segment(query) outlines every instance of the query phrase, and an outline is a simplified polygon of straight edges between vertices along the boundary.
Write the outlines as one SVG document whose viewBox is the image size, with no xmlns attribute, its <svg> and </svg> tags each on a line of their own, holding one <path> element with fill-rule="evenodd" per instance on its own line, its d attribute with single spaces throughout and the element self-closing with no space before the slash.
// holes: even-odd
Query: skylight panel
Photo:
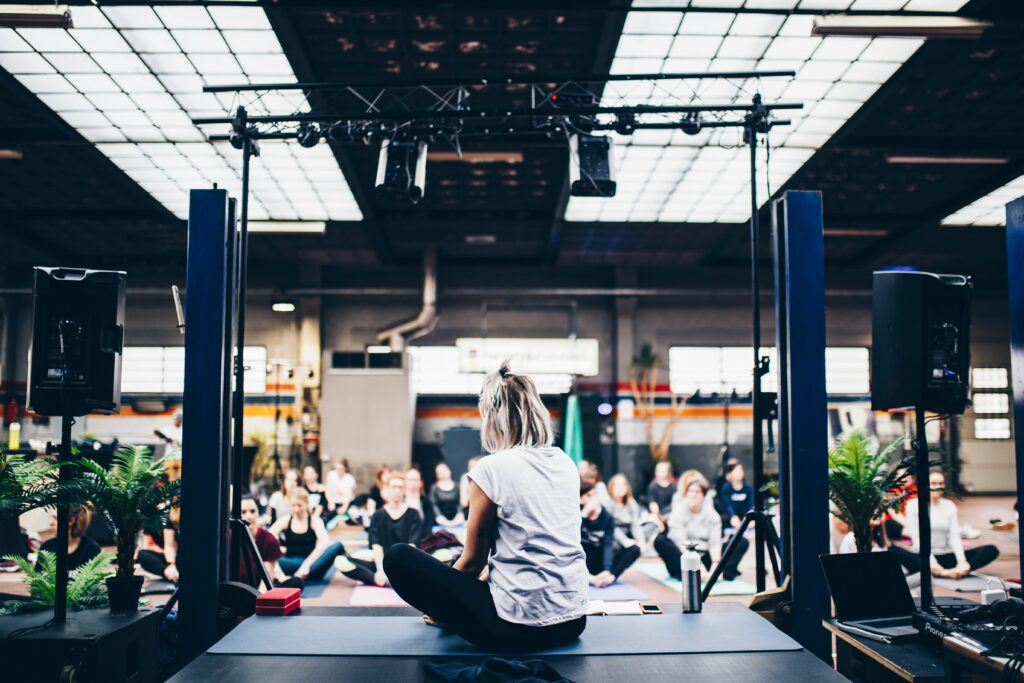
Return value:
<svg viewBox="0 0 1024 683">
<path fill-rule="evenodd" d="M 942 220 L 942 224 L 953 226 L 1006 226 L 1005 204 L 1024 195 L 1024 175 L 1016 179 L 948 216 Z"/>
<path fill-rule="evenodd" d="M 711 9 L 699 12 L 632 12 L 627 16 L 611 73 L 668 73 L 709 71 L 792 70 L 798 74 L 792 79 L 747 79 L 665 80 L 645 89 L 638 83 L 607 83 L 602 100 L 603 106 L 672 105 L 708 103 L 748 103 L 757 91 L 769 102 L 802 102 L 805 109 L 778 113 L 777 117 L 791 120 L 791 125 L 774 128 L 767 139 L 772 148 L 770 162 L 763 146 L 758 153 L 759 200 L 766 201 L 781 186 L 914 54 L 924 41 L 912 38 L 812 37 L 813 15 L 745 14 L 735 8 L 810 9 L 819 10 L 880 9 L 893 12 L 908 8 L 905 0 L 761 0 L 646 0 L 635 5 Z M 616 198 L 570 197 L 566 212 L 567 220 L 622 220 L 623 210 L 630 208 L 626 220 L 643 221 L 742 222 L 750 218 L 749 156 L 739 128 L 705 129 L 692 136 L 679 131 L 637 131 L 632 137 L 618 136 L 615 143 L 625 165 L 633 163 L 632 149 L 662 149 L 662 156 L 646 162 L 657 171 L 634 184 L 634 177 L 621 181 Z M 698 150 L 693 157 L 675 157 L 662 169 L 665 151 L 677 148 Z M 943 0 L 943 9 L 958 10 L 960 4 Z M 651 180 L 668 181 L 654 190 Z M 670 35 L 666 27 L 675 24 L 677 29 Z M 632 191 L 634 197 L 617 196 Z"/>
<path fill-rule="evenodd" d="M 240 104 L 236 95 L 202 93 L 203 85 L 295 80 L 294 74 L 262 7 L 207 7 L 195 4 L 176 6 L 72 7 L 74 30 L 0 29 L 0 64 L 178 217 L 187 218 L 189 189 L 217 184 L 237 196 L 240 190 L 241 153 L 225 143 L 209 143 L 205 133 L 221 133 L 225 130 L 201 130 L 190 122 L 192 117 L 225 115 Z M 302 150 L 295 142 L 261 143 L 268 162 L 254 158 L 250 216 L 255 220 L 361 220 L 362 214 L 328 146 Z M 255 114 L 309 111 L 303 92 L 269 93 L 245 105 Z"/>
</svg>

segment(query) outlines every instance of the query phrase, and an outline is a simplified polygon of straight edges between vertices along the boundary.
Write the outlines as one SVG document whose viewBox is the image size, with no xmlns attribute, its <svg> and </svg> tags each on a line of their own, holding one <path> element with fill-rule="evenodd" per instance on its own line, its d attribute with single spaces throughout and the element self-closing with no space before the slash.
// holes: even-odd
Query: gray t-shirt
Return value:
<svg viewBox="0 0 1024 683">
<path fill-rule="evenodd" d="M 529 447 L 522 446 L 484 456 L 468 475 L 497 507 L 497 524 L 489 561 L 489 585 L 498 615 L 506 621 L 535 626 L 545 626 L 578 618 L 586 613 L 589 577 L 580 537 L 579 475 L 576 466 L 564 452 L 554 447 Z"/>
</svg>

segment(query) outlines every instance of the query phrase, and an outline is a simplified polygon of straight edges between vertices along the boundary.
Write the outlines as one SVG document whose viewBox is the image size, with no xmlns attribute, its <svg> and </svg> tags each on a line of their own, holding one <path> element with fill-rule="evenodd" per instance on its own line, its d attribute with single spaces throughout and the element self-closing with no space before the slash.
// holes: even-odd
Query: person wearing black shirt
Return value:
<svg viewBox="0 0 1024 683">
<path fill-rule="evenodd" d="M 332 541 L 321 518 L 312 514 L 309 505 L 309 494 L 305 489 L 299 488 L 291 493 L 291 514 L 277 521 L 269 530 L 276 537 L 281 537 L 285 548 L 285 554 L 277 562 L 283 574 L 304 580 L 318 581 L 324 578 L 335 559 L 344 554 L 344 546 L 339 542 Z"/>
<path fill-rule="evenodd" d="M 422 476 L 419 470 L 411 466 L 405 473 L 406 489 L 405 501 L 408 506 L 420 514 L 421 518 L 421 530 L 418 542 L 431 535 L 436 521 L 435 508 L 430 498 L 424 492 Z"/>
<path fill-rule="evenodd" d="M 745 473 L 742 465 L 737 459 L 730 459 L 725 466 L 725 482 L 720 489 L 718 498 L 724 507 L 724 517 L 734 529 L 739 527 L 744 516 L 754 507 L 754 494 L 753 487 L 745 481 Z"/>
<path fill-rule="evenodd" d="M 84 535 L 91 521 L 91 514 L 89 508 L 81 505 L 72 505 L 69 510 L 68 569 L 72 571 L 77 569 L 101 553 L 101 548 L 94 540 Z M 57 539 L 53 538 L 45 542 L 40 546 L 39 550 L 57 553 Z M 52 513 L 52 525 L 56 530 L 56 513 Z"/>
<path fill-rule="evenodd" d="M 580 498 L 582 519 L 581 532 L 581 539 L 586 558 L 587 569 L 590 575 L 590 584 L 596 587 L 603 587 L 611 584 L 640 557 L 639 546 L 620 547 L 616 550 L 615 537 L 616 524 L 613 516 L 602 506 L 593 482 L 584 480 L 581 484 L 581 493 Z"/>
<path fill-rule="evenodd" d="M 647 489 L 646 502 L 651 513 L 658 517 L 662 524 L 666 523 L 671 510 L 673 497 L 676 491 L 676 487 L 673 478 L 672 465 L 668 460 L 657 462 L 653 479 Z"/>
<path fill-rule="evenodd" d="M 176 563 L 180 538 L 180 512 L 178 508 L 171 508 L 167 522 L 162 530 L 162 536 L 161 551 L 145 549 L 138 552 L 138 563 L 144 571 L 158 576 L 174 583 L 178 583 L 179 575 Z"/>
<path fill-rule="evenodd" d="M 439 462 L 435 467 L 435 474 L 436 480 L 430 492 L 430 497 L 437 514 L 437 522 L 445 527 L 458 526 L 465 523 L 465 518 L 460 508 L 460 491 L 459 487 L 452 478 L 451 470 L 445 462 Z"/>
<path fill-rule="evenodd" d="M 368 530 L 368 541 L 374 560 L 370 562 L 345 556 L 337 558 L 334 565 L 347 576 L 352 579 L 368 585 L 384 586 L 388 584 L 388 580 L 383 570 L 383 558 L 386 551 L 393 546 L 406 544 L 416 546 L 421 537 L 422 519 L 420 513 L 406 505 L 406 480 L 404 475 L 398 472 L 392 472 L 381 491 L 385 501 L 383 508 L 376 511 L 372 516 Z"/>
</svg>

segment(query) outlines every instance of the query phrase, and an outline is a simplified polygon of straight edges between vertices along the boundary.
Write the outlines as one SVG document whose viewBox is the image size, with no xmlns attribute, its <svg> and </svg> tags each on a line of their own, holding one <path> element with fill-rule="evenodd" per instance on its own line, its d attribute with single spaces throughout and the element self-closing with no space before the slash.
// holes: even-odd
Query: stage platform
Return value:
<svg viewBox="0 0 1024 683">
<path fill-rule="evenodd" d="M 680 653 L 689 650 L 689 654 L 591 654 L 584 656 L 566 654 L 518 656 L 519 659 L 544 659 L 562 675 L 577 682 L 617 683 L 628 680 L 649 683 L 681 679 L 748 682 L 755 680 L 799 680 L 803 683 L 830 682 L 845 680 L 830 667 L 808 652 L 773 635 L 772 646 L 740 641 L 735 630 L 721 635 L 721 641 L 737 640 L 731 651 L 695 652 L 692 643 L 680 643 Z M 195 683 L 212 680 L 224 683 L 249 683 L 255 681 L 335 680 L 374 681 L 429 681 L 423 662 L 478 661 L 486 655 L 407 656 L 397 650 L 378 656 L 311 655 L 300 652 L 276 655 L 260 654 L 260 643 L 252 643 L 253 654 L 203 654 L 171 679 L 172 683 Z M 420 613 L 410 608 L 341 608 L 307 607 L 297 616 L 286 618 L 300 629 L 304 627 L 303 617 L 417 617 Z M 728 616 L 734 630 L 738 621 L 750 620 L 751 632 L 763 632 L 763 619 L 752 612 L 734 604 L 706 604 L 709 625 L 722 622 L 721 617 Z M 591 617 L 614 623 L 624 617 Z M 666 605 L 665 610 L 677 613 L 679 605 Z M 706 639 L 709 635 L 705 629 L 700 639 Z"/>
</svg>

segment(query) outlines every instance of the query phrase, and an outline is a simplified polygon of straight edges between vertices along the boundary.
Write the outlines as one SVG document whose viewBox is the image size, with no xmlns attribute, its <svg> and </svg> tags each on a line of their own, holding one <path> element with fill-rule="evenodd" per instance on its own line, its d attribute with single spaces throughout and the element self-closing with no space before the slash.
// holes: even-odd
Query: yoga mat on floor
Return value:
<svg viewBox="0 0 1024 683">
<path fill-rule="evenodd" d="M 437 656 L 446 657 L 487 655 L 458 636 L 427 625 L 418 617 L 268 617 L 254 616 L 244 621 L 209 650 L 209 654 L 317 656 Z M 698 614 L 669 613 L 661 615 L 594 617 L 588 619 L 587 627 L 579 640 L 567 646 L 541 651 L 546 656 L 573 655 L 621 655 L 798 651 L 802 646 L 757 615 L 745 609 L 707 610 Z"/>
<path fill-rule="evenodd" d="M 980 592 L 985 589 L 988 584 L 993 588 L 1001 588 L 1001 583 L 997 581 L 993 581 L 977 576 L 969 575 L 961 579 L 957 580 L 947 578 L 933 577 L 932 581 L 934 585 L 959 592 Z"/>
<path fill-rule="evenodd" d="M 330 583 L 336 571 L 332 565 L 322 579 L 315 581 L 305 581 L 301 594 L 301 598 L 315 598 L 321 596 L 326 588 Z"/>
<path fill-rule="evenodd" d="M 619 580 L 612 584 L 601 588 L 589 586 L 589 600 L 596 600 L 613 601 L 620 600 L 644 600 L 648 598 L 648 595 L 638 588 L 630 583 Z"/>
<path fill-rule="evenodd" d="M 730 581 L 720 578 L 712 589 L 710 596 L 733 596 L 756 595 L 756 586 L 738 579 Z M 654 563 L 635 564 L 634 567 L 650 577 L 681 593 L 681 582 L 669 576 L 664 564 Z"/>
<path fill-rule="evenodd" d="M 165 580 L 155 580 L 151 581 L 147 581 L 144 585 L 141 596 L 152 595 L 171 594 L 176 590 L 177 586 L 175 583 Z"/>
<path fill-rule="evenodd" d="M 375 607 L 407 607 L 408 605 L 393 589 L 386 587 L 359 585 L 354 590 L 350 600 L 350 606 Z"/>
</svg>

